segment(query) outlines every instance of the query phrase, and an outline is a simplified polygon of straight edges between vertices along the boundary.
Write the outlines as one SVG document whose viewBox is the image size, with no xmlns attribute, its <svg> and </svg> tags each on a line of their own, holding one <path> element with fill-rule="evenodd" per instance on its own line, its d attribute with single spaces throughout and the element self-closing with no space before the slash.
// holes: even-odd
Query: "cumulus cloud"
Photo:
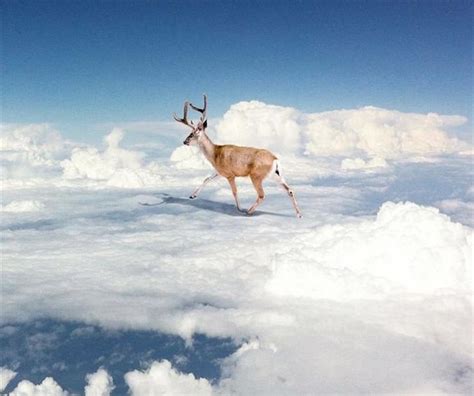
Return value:
<svg viewBox="0 0 474 396">
<path fill-rule="evenodd" d="M 109 396 L 114 388 L 113 381 L 112 377 L 108 374 L 106 370 L 101 367 L 98 371 L 92 374 L 88 374 L 86 377 L 87 384 L 85 388 L 85 396 Z"/>
<path fill-rule="evenodd" d="M 129 150 L 119 147 L 124 135 L 124 131 L 115 127 L 104 139 L 107 148 L 102 152 L 93 147 L 83 148 L 76 148 L 72 150 L 71 158 L 60 162 L 63 169 L 63 174 L 66 179 L 89 179 L 99 181 L 105 181 L 107 186 L 114 187 L 133 188 L 137 188 L 159 184 L 161 179 L 156 172 L 156 164 L 149 164 L 145 165 L 143 159 L 143 153 Z"/>
<path fill-rule="evenodd" d="M 270 105 L 256 101 L 237 103 L 230 108 L 216 126 L 217 134 L 217 141 L 221 142 L 269 148 L 277 153 L 299 155 L 305 153 L 311 156 L 334 156 L 376 160 L 379 167 L 385 159 L 402 159 L 412 156 L 429 156 L 466 151 L 471 145 L 448 135 L 447 129 L 464 124 L 467 120 L 461 116 L 446 116 L 433 113 L 423 114 L 407 113 L 370 106 L 349 110 L 339 110 L 317 113 L 303 113 L 293 108 Z M 355 169 L 354 163 L 343 163 L 346 169 Z M 356 164 L 357 168 L 366 168 L 367 164 Z"/>
<path fill-rule="evenodd" d="M 41 384 L 36 385 L 31 382 L 27 380 L 21 381 L 13 391 L 8 395 L 13 396 L 67 396 L 70 394 L 68 392 L 63 390 L 51 377 L 46 377 Z"/>
<path fill-rule="evenodd" d="M 204 156 L 197 147 L 194 147 L 182 145 L 174 150 L 170 158 L 171 161 L 177 169 L 211 169 L 211 166 Z"/>
<path fill-rule="evenodd" d="M 0 139 L 0 150 L 3 159 L 11 161 L 26 161 L 35 166 L 53 166 L 55 163 L 55 156 L 63 151 L 65 143 L 58 131 L 53 128 L 50 124 L 29 124 L 25 125 L 13 124 L 2 124 L 0 127 L 1 134 Z"/>
<path fill-rule="evenodd" d="M 348 158 L 344 159 L 341 163 L 341 169 L 346 170 L 372 169 L 377 168 L 384 168 L 388 166 L 387 162 L 384 158 L 376 157 L 372 159 L 367 161 L 361 158 Z"/>
<path fill-rule="evenodd" d="M 212 394 L 212 388 L 210 383 L 205 379 L 201 378 L 197 378 L 192 374 L 181 373 L 174 369 L 169 361 L 165 360 L 159 362 L 154 362 L 149 369 L 144 372 L 135 370 L 130 372 L 125 375 L 125 380 L 130 388 L 132 395 L 137 396 L 156 396 L 161 395 L 165 396 L 182 395 L 208 396 Z"/>
<path fill-rule="evenodd" d="M 59 161 L 66 156 L 71 142 L 64 140 L 56 129 L 49 124 L 0 124 L 0 156 L 1 166 L 0 168 L 3 179 L 12 179 L 35 178 L 49 175 L 59 168 Z"/>
<path fill-rule="evenodd" d="M 323 211 L 315 209 L 315 190 L 300 190 L 301 206 L 308 208 L 303 221 L 281 216 L 284 194 L 270 195 L 263 215 L 252 217 L 229 216 L 230 210 L 211 203 L 212 211 L 175 199 L 156 207 L 138 208 L 132 194 L 125 199 L 118 195 L 112 211 L 104 210 L 104 202 L 110 205 L 110 192 L 94 192 L 94 200 L 76 190 L 73 202 L 63 199 L 62 206 L 68 217 L 61 215 L 50 231 L 11 232 L 5 235 L 7 248 L 4 263 L 4 320 L 14 320 L 20 311 L 23 319 L 38 315 L 93 322 L 112 327 L 146 328 L 181 335 L 192 345 L 192 336 L 197 332 L 213 336 L 232 337 L 237 341 L 255 339 L 225 362 L 222 383 L 213 387 L 215 392 L 246 394 L 292 394 L 342 392 L 357 388 L 363 393 L 402 393 L 408 390 L 432 388 L 449 393 L 466 391 L 470 366 L 467 357 L 471 340 L 472 319 L 469 299 L 472 258 L 472 238 L 470 229 L 455 223 L 436 209 L 410 203 L 385 203 L 374 216 L 358 218 L 329 214 L 327 201 Z M 127 376 L 127 383 L 136 394 L 155 388 L 157 393 L 189 386 L 192 394 L 210 392 L 209 383 L 174 370 L 169 363 L 161 362 L 144 372 L 134 371 Z M 32 279 L 31 272 L 36 269 L 40 259 L 42 272 Z M 83 202 L 88 197 L 89 201 L 78 215 L 77 202 Z M 332 197 L 347 190 L 331 189 L 326 193 Z M 180 187 L 171 191 L 173 197 L 179 196 Z"/>
<path fill-rule="evenodd" d="M 40 211 L 46 207 L 42 202 L 35 200 L 27 200 L 25 201 L 13 201 L 6 205 L 0 205 L 0 212 L 8 212 L 12 213 L 25 212 L 35 212 Z"/>
<path fill-rule="evenodd" d="M 310 153 L 316 155 L 351 155 L 362 153 L 371 158 L 378 157 L 390 159 L 403 158 L 412 155 L 437 155 L 458 152 L 468 147 L 468 144 L 448 135 L 447 128 L 464 124 L 467 120 L 461 116 L 445 116 L 433 113 L 424 114 L 408 113 L 368 106 L 359 109 L 349 110 L 338 110 L 308 115 L 308 123 L 305 133 L 308 139 L 304 148 Z"/>
<path fill-rule="evenodd" d="M 217 134 L 217 140 L 221 143 L 238 144 L 256 147 L 264 147 L 279 153 L 296 153 L 301 150 L 304 119 L 304 115 L 294 108 L 270 105 L 257 101 L 252 101 L 248 102 L 240 102 L 231 106 L 216 126 Z"/>
<path fill-rule="evenodd" d="M 270 291 L 279 295 L 289 295 L 342 300 L 357 298 L 379 298 L 395 293 L 431 294 L 439 291 L 467 293 L 471 287 L 472 234 L 460 224 L 451 222 L 448 216 L 440 214 L 438 209 L 422 207 L 412 203 L 398 203 L 386 202 L 380 209 L 374 222 L 370 220 L 344 225 L 327 226 L 297 238 L 290 246 L 311 246 L 315 249 L 311 252 L 294 248 L 280 259 L 276 258 L 274 276 L 267 286 Z"/>
<path fill-rule="evenodd" d="M 171 165 L 147 162 L 142 153 L 122 147 L 123 131 L 115 130 L 105 139 L 105 150 L 78 146 L 62 166 L 68 186 L 166 186 L 166 194 L 75 188 L 73 193 L 55 183 L 54 188 L 7 191 L 5 202 L 41 202 L 48 208 L 47 218 L 37 222 L 36 215 L 6 215 L 8 226 L 3 231 L 2 321 L 28 320 L 39 316 L 79 320 L 112 328 L 150 329 L 183 336 L 191 347 L 194 333 L 231 338 L 242 347 L 222 362 L 223 378 L 214 384 L 175 370 L 168 361 L 155 362 L 147 371 L 131 371 L 126 378 L 132 392 L 254 394 L 471 392 L 472 364 L 469 359 L 472 341 L 472 229 L 457 223 L 437 209 L 412 202 L 394 203 L 391 199 L 399 199 L 400 189 L 390 193 L 390 183 L 404 173 L 394 174 L 392 179 L 365 173 L 353 178 L 352 171 L 345 178 L 318 178 L 308 171 L 316 166 L 318 153 L 309 146 L 321 120 L 294 110 L 269 109 L 277 112 L 284 125 L 285 116 L 291 119 L 287 130 L 294 131 L 280 152 L 289 154 L 291 166 L 286 166 L 306 218 L 297 222 L 286 194 L 269 189 L 266 200 L 255 217 L 238 216 L 226 185 L 227 197 L 220 202 L 219 184 L 208 186 L 212 199 L 187 200 L 189 179 L 183 181 L 184 150 L 177 151 Z M 387 139 L 380 147 L 374 143 L 377 128 L 364 126 L 368 118 L 371 126 L 390 122 L 372 115 L 380 110 L 360 109 L 361 120 L 353 114 L 337 113 L 323 116 L 336 119 L 324 132 L 327 145 L 321 152 L 339 156 L 333 160 L 346 170 L 380 168 L 393 159 L 404 159 L 405 155 L 432 155 L 453 150 L 457 141 L 449 138 L 445 128 L 462 120 L 443 119 L 420 129 L 421 136 L 435 124 L 441 139 L 434 139 L 435 151 L 417 144 L 416 133 L 407 126 L 403 134 L 386 131 Z M 437 200 L 442 209 L 465 212 L 472 208 L 457 201 L 454 190 L 426 200 Z M 90 375 L 88 387 L 105 390 L 113 384 L 106 371 Z M 246 123 L 255 122 L 268 105 L 256 103 L 241 105 L 236 114 L 245 113 L 246 106 L 254 107 L 254 113 L 245 114 Z M 427 185 L 420 175 L 408 187 L 401 182 L 402 194 L 420 202 L 416 187 Z M 460 160 L 457 168 L 448 163 L 435 169 L 452 177 L 456 172 L 468 173 Z M 247 204 L 256 198 L 250 185 L 241 189 L 241 204 Z M 355 131 L 348 145 L 344 134 L 350 130 L 367 130 L 367 136 Z M 462 194 L 474 196 L 472 189 L 461 183 Z M 180 177 L 170 181 L 161 175 L 173 172 Z M 23 384 L 31 392 L 43 385 Z M 404 125 L 405 112 L 399 115 L 398 128 Z M 225 136 L 225 142 L 247 144 L 229 140 L 237 131 Z M 191 160 L 189 168 L 199 168 L 198 159 Z M 157 205 L 138 206 L 146 198 Z M 291 154 L 309 153 L 303 160 Z M 276 133 L 276 125 L 262 133 Z M 57 384 L 49 378 L 44 388 Z M 375 198 L 367 189 L 380 191 Z M 343 137 L 333 136 L 342 127 Z"/>
<path fill-rule="evenodd" d="M 15 377 L 17 373 L 9 369 L 4 367 L 0 367 L 0 392 L 4 390 L 11 380 Z"/>
</svg>

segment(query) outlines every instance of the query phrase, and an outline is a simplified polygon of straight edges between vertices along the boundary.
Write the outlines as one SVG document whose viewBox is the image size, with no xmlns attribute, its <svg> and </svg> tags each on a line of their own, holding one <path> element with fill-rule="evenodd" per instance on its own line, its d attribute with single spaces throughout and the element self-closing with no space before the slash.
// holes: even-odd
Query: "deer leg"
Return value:
<svg viewBox="0 0 474 396">
<path fill-rule="evenodd" d="M 286 182 L 284 178 L 283 178 L 278 170 L 275 173 L 277 182 L 285 189 L 289 196 L 296 212 L 297 217 L 301 219 L 302 215 L 296 200 L 294 192 Z"/>
<path fill-rule="evenodd" d="M 232 192 L 234 197 L 237 208 L 239 211 L 243 212 L 240 207 L 237 194 L 237 188 L 234 177 L 229 177 L 227 179 L 231 187 Z"/>
<path fill-rule="evenodd" d="M 205 185 L 212 180 L 216 178 L 220 174 L 216 173 L 206 178 L 200 186 L 194 190 L 194 191 L 189 198 L 192 199 L 196 198 Z"/>
<path fill-rule="evenodd" d="M 247 213 L 250 214 L 254 213 L 254 212 L 259 204 L 264 200 L 265 196 L 264 191 L 262 185 L 263 179 L 258 177 L 250 176 L 252 182 L 257 192 L 257 199 L 255 203 L 248 209 Z"/>
</svg>

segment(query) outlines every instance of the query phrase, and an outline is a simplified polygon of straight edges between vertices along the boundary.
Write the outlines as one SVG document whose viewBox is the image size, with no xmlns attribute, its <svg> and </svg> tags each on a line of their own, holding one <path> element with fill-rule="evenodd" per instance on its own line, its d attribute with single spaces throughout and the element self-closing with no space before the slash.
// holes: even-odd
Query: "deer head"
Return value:
<svg viewBox="0 0 474 396">
<path fill-rule="evenodd" d="M 206 113 L 207 105 L 207 97 L 204 93 L 204 104 L 203 108 L 199 108 L 195 106 L 191 103 L 187 101 L 184 104 L 183 114 L 183 118 L 179 118 L 175 113 L 173 118 L 178 122 L 182 123 L 192 129 L 192 131 L 183 142 L 183 144 L 188 145 L 198 142 L 204 132 L 207 125 L 207 117 Z M 201 113 L 201 116 L 199 121 L 196 126 L 191 119 L 191 121 L 187 121 L 188 106 L 191 106 L 192 109 Z"/>
</svg>

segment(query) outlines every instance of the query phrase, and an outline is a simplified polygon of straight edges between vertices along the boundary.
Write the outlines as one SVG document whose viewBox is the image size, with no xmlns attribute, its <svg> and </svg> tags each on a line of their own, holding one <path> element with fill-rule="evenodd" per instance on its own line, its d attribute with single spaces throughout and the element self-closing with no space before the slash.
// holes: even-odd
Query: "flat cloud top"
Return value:
<svg viewBox="0 0 474 396">
<path fill-rule="evenodd" d="M 448 135 L 447 129 L 465 122 L 462 117 L 403 113 L 370 107 L 313 114 L 254 101 L 234 104 L 215 127 L 216 141 L 265 146 L 286 156 L 284 172 L 296 193 L 305 218 L 296 220 L 288 197 L 269 183 L 265 202 L 253 218 L 236 213 L 226 180 L 214 182 L 197 201 L 185 198 L 207 173 L 201 159 L 180 147 L 173 152 L 170 161 L 152 161 L 139 150 L 123 146 L 124 131 L 115 128 L 105 139 L 101 148 L 68 143 L 47 126 L 9 127 L 2 159 L 2 173 L 6 175 L 2 206 L 3 275 L 2 279 L 3 323 L 49 317 L 97 323 L 108 328 L 149 329 L 181 336 L 192 347 L 194 333 L 233 338 L 240 348 L 221 362 L 223 377 L 216 383 L 177 371 L 168 361 L 153 362 L 147 369 L 130 371 L 126 377 L 133 394 L 187 392 L 202 394 L 292 394 L 349 392 L 355 388 L 364 393 L 468 393 L 472 390 L 471 329 L 472 230 L 437 210 L 464 219 L 471 214 L 468 162 L 456 155 L 468 145 Z M 51 377 L 36 385 L 26 380 L 17 385 L 17 394 L 66 394 Z M 114 385 L 106 367 L 87 377 L 86 392 L 108 395 Z M 243 181 L 239 189 L 244 204 L 255 201 L 251 185 Z M 440 156 L 439 162 L 410 164 L 404 161 Z M 0 376 L 5 383 L 14 374 L 6 367 Z M 437 174 L 438 181 L 424 177 L 431 171 Z"/>
</svg>

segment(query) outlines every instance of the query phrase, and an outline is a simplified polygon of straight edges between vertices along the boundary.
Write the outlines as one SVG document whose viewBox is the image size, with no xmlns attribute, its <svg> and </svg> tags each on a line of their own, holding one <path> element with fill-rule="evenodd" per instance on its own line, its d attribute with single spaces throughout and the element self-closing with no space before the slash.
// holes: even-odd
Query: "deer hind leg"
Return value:
<svg viewBox="0 0 474 396">
<path fill-rule="evenodd" d="M 192 199 L 196 198 L 206 184 L 216 178 L 220 174 L 216 173 L 206 178 L 203 182 L 199 187 L 195 189 L 189 198 Z"/>
<path fill-rule="evenodd" d="M 301 219 L 302 215 L 296 200 L 294 192 L 286 182 L 282 175 L 281 176 L 281 171 L 279 170 L 278 165 L 276 165 L 275 174 L 276 181 L 283 187 L 289 196 L 296 212 L 297 217 Z"/>
<path fill-rule="evenodd" d="M 243 211 L 240 207 L 238 199 L 237 191 L 237 187 L 235 182 L 235 178 L 233 177 L 232 177 L 227 178 L 227 179 L 231 187 L 232 192 L 234 197 L 237 208 L 239 211 L 243 212 Z"/>
<path fill-rule="evenodd" d="M 253 176 L 251 175 L 250 177 L 255 189 L 256 189 L 257 193 L 257 199 L 255 203 L 248 209 L 247 213 L 250 214 L 254 213 L 254 212 L 259 204 L 264 200 L 265 196 L 265 194 L 262 186 L 263 178 L 257 176 Z"/>
</svg>

